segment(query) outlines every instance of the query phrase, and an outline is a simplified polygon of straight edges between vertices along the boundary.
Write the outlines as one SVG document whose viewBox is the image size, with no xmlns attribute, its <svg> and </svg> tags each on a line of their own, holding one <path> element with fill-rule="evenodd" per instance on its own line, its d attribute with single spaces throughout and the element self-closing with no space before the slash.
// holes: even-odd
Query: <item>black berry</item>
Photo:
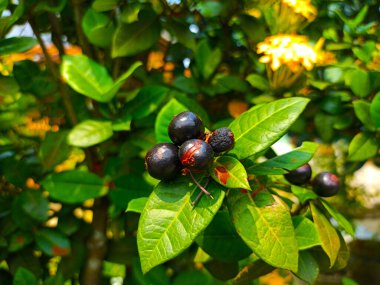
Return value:
<svg viewBox="0 0 380 285">
<path fill-rule="evenodd" d="M 178 176 L 181 172 L 181 165 L 180 161 L 178 157 L 178 147 L 173 144 L 169 143 L 159 143 L 149 150 L 145 157 L 145 166 L 150 175 L 155 178 L 161 180 L 169 180 L 173 179 Z"/>
<path fill-rule="evenodd" d="M 180 145 L 186 141 L 192 139 L 194 139 L 202 137 L 204 133 L 204 127 L 203 123 L 199 117 L 194 113 L 189 111 L 185 111 L 175 116 L 170 123 L 168 129 L 168 133 L 170 138 L 176 145 Z"/>
<path fill-rule="evenodd" d="M 317 194 L 322 197 L 330 197 L 336 195 L 339 190 L 340 186 L 340 184 L 339 177 L 332 173 L 328 172 L 321 172 L 314 178 L 313 183 L 313 191 Z"/>
<path fill-rule="evenodd" d="M 207 143 L 201 140 L 197 139 L 192 139 L 185 142 L 180 146 L 179 153 L 179 158 L 183 166 L 191 170 L 203 170 L 207 169 L 210 165 L 213 159 L 213 151 L 211 146 Z"/>
<path fill-rule="evenodd" d="M 217 130 L 213 131 L 209 140 L 209 144 L 213 147 L 214 152 L 218 153 L 222 152 L 227 151 L 233 148 L 235 143 L 234 136 L 232 132 L 229 128 L 223 127 L 224 128 L 215 129 Z"/>
<path fill-rule="evenodd" d="M 300 167 L 294 170 L 287 172 L 289 173 L 284 174 L 285 179 L 290 183 L 296 185 L 302 185 L 306 183 L 310 180 L 312 174 L 312 170 L 309 164 L 305 164 Z"/>
</svg>

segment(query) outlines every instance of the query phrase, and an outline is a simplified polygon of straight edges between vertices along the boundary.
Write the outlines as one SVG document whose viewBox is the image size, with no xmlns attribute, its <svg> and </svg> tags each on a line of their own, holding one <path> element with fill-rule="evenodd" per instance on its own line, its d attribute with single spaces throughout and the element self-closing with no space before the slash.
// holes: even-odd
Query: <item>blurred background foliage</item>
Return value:
<svg viewBox="0 0 380 285">
<path fill-rule="evenodd" d="M 302 96 L 312 99 L 307 109 L 292 127 L 290 132 L 274 150 L 279 154 L 284 151 L 280 146 L 295 147 L 307 140 L 321 143 L 318 152 L 312 162 L 313 171 L 328 170 L 338 173 L 344 183 L 342 191 L 332 201 L 345 215 L 356 221 L 357 239 L 351 242 L 352 255 L 348 268 L 339 274 L 320 276 L 321 284 L 338 280 L 336 284 L 354 284 L 351 279 L 341 279 L 342 275 L 350 276 L 360 284 L 374 284 L 379 278 L 379 225 L 380 185 L 379 181 L 380 109 L 380 6 L 377 0 L 318 1 L 298 0 L 245 1 L 121 0 L 0 0 L 0 269 L 0 284 L 45 284 L 98 284 L 158 284 L 225 284 L 217 279 L 231 279 L 222 275 L 223 269 L 205 264 L 194 258 L 195 246 L 175 259 L 143 276 L 141 272 L 135 242 L 138 219 L 144 201 L 156 183 L 144 170 L 144 155 L 161 134 L 155 124 L 157 116 L 162 108 L 187 108 L 200 115 L 210 130 L 226 125 L 252 106 L 285 97 Z M 252 284 L 285 284 L 300 282 L 284 271 L 275 270 L 271 273 L 259 272 Z M 92 257 L 102 261 L 102 267 L 88 263 Z"/>
</svg>

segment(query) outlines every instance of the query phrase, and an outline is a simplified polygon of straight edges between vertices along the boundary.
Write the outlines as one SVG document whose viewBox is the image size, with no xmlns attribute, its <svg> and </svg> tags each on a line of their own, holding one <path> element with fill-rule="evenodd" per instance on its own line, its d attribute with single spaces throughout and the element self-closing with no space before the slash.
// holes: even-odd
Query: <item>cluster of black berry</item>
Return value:
<svg viewBox="0 0 380 285">
<path fill-rule="evenodd" d="M 340 186 L 340 181 L 338 176 L 330 172 L 321 172 L 315 176 L 312 182 L 312 188 L 315 193 L 322 197 L 330 197 L 336 195 L 339 190 Z M 312 175 L 312 170 L 309 164 L 305 164 L 297 169 L 291 171 L 284 175 L 285 179 L 292 184 L 300 186 L 308 183 Z"/>
<path fill-rule="evenodd" d="M 210 133 L 205 133 L 205 128 L 201 119 L 194 113 L 189 111 L 185 111 L 175 116 L 170 123 L 168 127 L 168 134 L 173 143 L 160 143 L 156 145 L 146 154 L 145 161 L 145 165 L 147 170 L 151 176 L 157 179 L 167 181 L 176 178 L 180 173 L 184 174 L 194 172 L 201 172 L 207 170 L 212 162 L 215 153 L 219 153 L 227 151 L 233 148 L 234 144 L 234 136 L 230 129 L 226 128 L 220 128 Z"/>
</svg>

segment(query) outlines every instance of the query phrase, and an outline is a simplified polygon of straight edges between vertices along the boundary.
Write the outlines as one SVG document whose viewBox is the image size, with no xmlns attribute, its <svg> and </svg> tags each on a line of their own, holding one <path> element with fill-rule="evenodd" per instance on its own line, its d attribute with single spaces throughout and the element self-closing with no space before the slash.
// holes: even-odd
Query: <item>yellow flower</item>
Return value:
<svg viewBox="0 0 380 285">
<path fill-rule="evenodd" d="M 310 0 L 282 0 L 282 2 L 292 8 L 294 12 L 301 15 L 309 21 L 311 22 L 312 21 L 316 18 L 317 14 L 317 10 L 312 4 Z"/>
</svg>

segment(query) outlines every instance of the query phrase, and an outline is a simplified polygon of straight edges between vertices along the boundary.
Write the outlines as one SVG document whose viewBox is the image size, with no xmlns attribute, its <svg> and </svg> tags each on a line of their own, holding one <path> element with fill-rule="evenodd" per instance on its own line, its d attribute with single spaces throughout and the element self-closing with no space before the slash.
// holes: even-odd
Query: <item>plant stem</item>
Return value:
<svg viewBox="0 0 380 285">
<path fill-rule="evenodd" d="M 200 191 L 196 198 L 195 199 L 192 203 L 192 206 L 195 206 L 198 202 L 204 193 L 203 191 Z M 203 187 L 205 190 L 208 185 L 210 181 L 210 177 L 208 177 L 206 183 Z"/>
<path fill-rule="evenodd" d="M 51 25 L 52 29 L 52 35 L 53 41 L 57 48 L 59 52 L 61 59 L 65 52 L 64 51 L 64 46 L 62 42 L 62 28 L 60 24 L 59 20 L 54 13 L 50 13 L 49 11 L 48 15 L 49 21 Z"/>
<path fill-rule="evenodd" d="M 189 171 L 190 175 L 195 184 L 200 188 L 203 192 L 204 193 L 212 199 L 214 199 L 210 192 L 209 192 L 201 185 L 199 183 L 195 178 L 192 173 L 190 169 Z"/>
<path fill-rule="evenodd" d="M 81 4 L 85 1 L 82 0 L 71 0 L 72 6 L 73 6 L 74 20 L 76 28 L 76 32 L 78 37 L 79 43 L 82 48 L 84 53 L 88 56 L 92 58 L 93 58 L 93 52 L 89 43 L 82 29 L 82 20 L 83 16 Z"/>
</svg>

